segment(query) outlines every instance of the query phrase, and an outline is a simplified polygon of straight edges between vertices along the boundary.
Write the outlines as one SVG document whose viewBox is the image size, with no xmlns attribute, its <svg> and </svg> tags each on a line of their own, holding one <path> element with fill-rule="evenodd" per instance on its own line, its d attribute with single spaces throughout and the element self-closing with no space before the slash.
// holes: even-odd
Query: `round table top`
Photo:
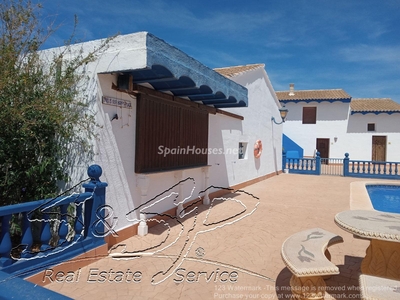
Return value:
<svg viewBox="0 0 400 300">
<path fill-rule="evenodd" d="M 385 241 L 400 242 L 400 214 L 384 212 L 372 210 L 349 210 L 338 213 L 335 217 L 335 223 L 344 230 L 353 234 L 364 238 L 381 240 Z"/>
</svg>

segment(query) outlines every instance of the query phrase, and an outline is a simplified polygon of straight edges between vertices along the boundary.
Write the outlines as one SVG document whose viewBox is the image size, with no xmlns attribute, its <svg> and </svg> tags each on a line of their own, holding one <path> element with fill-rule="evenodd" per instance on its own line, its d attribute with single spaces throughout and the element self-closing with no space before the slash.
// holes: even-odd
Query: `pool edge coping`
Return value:
<svg viewBox="0 0 400 300">
<path fill-rule="evenodd" d="M 367 185 L 396 185 L 400 186 L 400 182 L 384 181 L 380 181 L 374 180 L 376 181 L 358 181 L 350 183 L 350 210 L 375 210 L 372 205 L 366 186 Z"/>
</svg>

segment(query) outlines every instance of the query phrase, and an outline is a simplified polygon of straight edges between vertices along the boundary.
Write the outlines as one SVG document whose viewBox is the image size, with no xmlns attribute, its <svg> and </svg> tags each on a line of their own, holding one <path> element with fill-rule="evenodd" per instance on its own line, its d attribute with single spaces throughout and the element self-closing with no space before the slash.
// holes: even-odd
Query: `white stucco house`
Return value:
<svg viewBox="0 0 400 300">
<path fill-rule="evenodd" d="M 286 151 L 298 151 L 300 156 L 311 157 L 315 155 L 315 150 L 319 151 L 322 158 L 343 158 L 345 153 L 349 153 L 352 160 L 369 160 L 395 162 L 400 161 L 400 113 L 400 104 L 390 99 L 382 98 L 353 98 L 342 89 L 326 90 L 294 90 L 294 84 L 290 84 L 289 90 L 276 92 L 279 101 L 288 108 L 289 112 L 284 128 L 283 146 Z"/>
<path fill-rule="evenodd" d="M 98 163 L 104 171 L 101 180 L 108 182 L 106 203 L 111 205 L 118 220 L 115 229 L 119 235 L 112 243 L 138 233 L 146 234 L 146 217 L 137 209 L 148 200 L 158 200 L 166 190 L 179 193 L 178 200 L 187 202 L 198 197 L 200 192 L 210 186 L 241 188 L 249 184 L 279 173 L 281 169 L 282 137 L 282 127 L 271 122 L 271 117 L 280 118 L 279 110 L 280 104 L 262 64 L 212 70 L 173 46 L 147 32 L 140 32 L 115 37 L 96 59 L 85 67 L 85 73 L 88 77 L 87 99 L 99 125 L 95 144 L 95 154 L 91 161 L 73 166 L 77 177 L 91 163 Z M 152 211 L 161 213 L 176 210 L 173 196 L 153 204 Z M 80 49 L 87 53 L 103 42 L 99 40 L 76 45 L 71 48 L 71 55 Z M 261 155 L 254 156 L 254 144 L 261 139 L 263 147 Z M 218 194 L 218 188 L 208 189 L 210 196 Z M 46 54 L 56 53 L 61 49 L 48 49 Z"/>
</svg>

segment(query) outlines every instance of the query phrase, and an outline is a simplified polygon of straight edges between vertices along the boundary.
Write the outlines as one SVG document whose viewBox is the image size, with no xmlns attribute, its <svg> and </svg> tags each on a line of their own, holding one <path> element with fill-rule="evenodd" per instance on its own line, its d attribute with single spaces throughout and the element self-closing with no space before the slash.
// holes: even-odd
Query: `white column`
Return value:
<svg viewBox="0 0 400 300">
<path fill-rule="evenodd" d="M 150 181 L 150 179 L 148 175 L 140 174 L 138 177 L 137 182 L 137 186 L 140 190 L 141 196 L 141 204 L 145 203 L 145 202 L 147 198 L 147 193 Z M 140 220 L 138 228 L 138 234 L 139 236 L 143 236 L 147 235 L 148 231 L 148 226 L 146 220 L 146 216 L 144 213 L 140 213 Z"/>
<path fill-rule="evenodd" d="M 181 216 L 185 214 L 184 209 L 182 201 L 183 201 L 183 196 L 182 187 L 183 183 L 180 183 L 178 187 L 178 192 L 179 194 L 177 199 L 178 203 L 179 203 L 177 207 L 176 212 L 177 217 L 181 218 Z M 175 172 L 174 176 L 178 182 L 183 180 L 184 170 L 181 171 L 179 171 Z"/>
<path fill-rule="evenodd" d="M 209 189 L 206 188 L 210 187 L 209 186 L 209 167 L 203 167 L 202 170 L 204 174 L 204 185 L 205 185 L 204 189 L 208 189 L 206 191 L 204 196 L 203 199 L 203 204 L 206 205 L 210 205 L 209 193 Z"/>
</svg>

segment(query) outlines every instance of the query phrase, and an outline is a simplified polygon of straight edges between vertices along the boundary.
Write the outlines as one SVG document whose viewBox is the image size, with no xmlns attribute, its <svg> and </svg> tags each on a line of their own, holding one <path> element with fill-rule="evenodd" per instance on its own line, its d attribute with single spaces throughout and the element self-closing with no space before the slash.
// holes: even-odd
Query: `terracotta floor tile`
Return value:
<svg viewBox="0 0 400 300">
<path fill-rule="evenodd" d="M 368 245 L 367 241 L 357 240 L 336 226 L 333 219 L 336 213 L 349 209 L 350 183 L 356 181 L 366 181 L 362 179 L 328 176 L 315 176 L 283 174 L 243 188 L 260 199 L 255 211 L 249 213 L 255 206 L 258 200 L 246 195 L 236 195 L 233 199 L 239 200 L 246 205 L 248 215 L 229 225 L 212 225 L 215 229 L 208 231 L 211 227 L 203 224 L 203 219 L 211 223 L 240 213 L 243 207 L 240 203 L 232 200 L 224 201 L 219 200 L 211 209 L 207 217 L 208 207 L 200 207 L 199 222 L 194 231 L 187 233 L 188 228 L 193 225 L 193 218 L 184 219 L 184 234 L 178 241 L 173 242 L 183 228 L 170 220 L 170 247 L 152 256 L 129 260 L 115 260 L 108 257 L 95 262 L 82 269 L 81 282 L 68 284 L 50 283 L 46 287 L 75 299 L 101 300 L 100 299 L 220 299 L 235 295 L 243 295 L 244 299 L 252 297 L 256 299 L 283 299 L 290 294 L 289 282 L 291 274 L 282 261 L 280 251 L 282 244 L 286 238 L 296 232 L 313 227 L 320 227 L 340 235 L 344 238 L 345 242 L 331 247 L 332 262 L 338 265 L 342 273 L 326 281 L 328 286 L 345 287 L 345 293 L 357 294 L 359 270 L 362 258 Z M 140 283 L 122 282 L 87 283 L 90 269 L 141 272 Z M 150 234 L 144 237 L 135 236 L 124 242 L 128 251 L 148 248 L 158 244 L 168 233 L 163 224 L 149 230 Z M 339 295 L 338 291 L 331 291 L 325 299 L 332 299 Z M 189 236 L 189 244 L 185 246 L 186 236 Z M 157 284 L 152 284 L 152 280 L 156 279 Z M 121 251 L 122 246 L 114 251 Z"/>
</svg>

